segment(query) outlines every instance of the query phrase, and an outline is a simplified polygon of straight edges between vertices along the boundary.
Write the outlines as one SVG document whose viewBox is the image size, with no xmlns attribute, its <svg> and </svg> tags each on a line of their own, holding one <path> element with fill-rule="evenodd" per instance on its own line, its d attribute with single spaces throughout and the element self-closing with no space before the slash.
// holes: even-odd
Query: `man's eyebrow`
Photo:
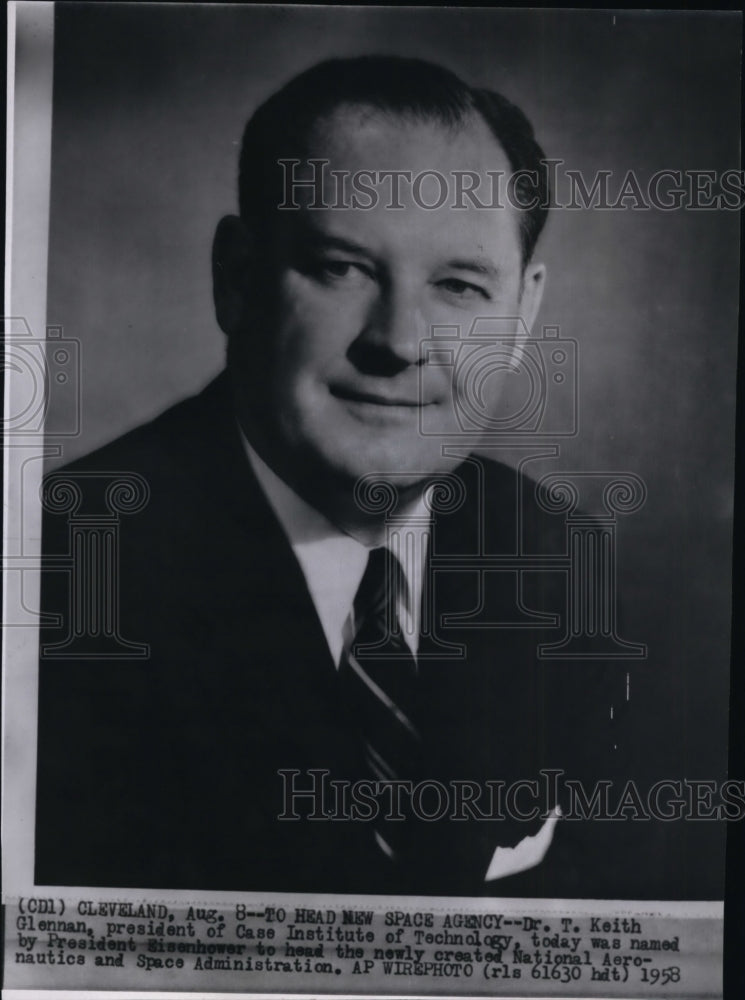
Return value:
<svg viewBox="0 0 745 1000">
<path fill-rule="evenodd" d="M 487 258 L 476 257 L 478 258 L 456 258 L 446 261 L 445 266 L 456 270 L 467 271 L 481 275 L 495 281 L 499 279 L 500 275 L 500 270 L 494 263 Z"/>
<path fill-rule="evenodd" d="M 308 244 L 317 249 L 334 249 L 368 257 L 372 257 L 372 251 L 368 248 L 351 240 L 341 236 L 312 229 L 306 229 L 303 234 Z"/>
</svg>

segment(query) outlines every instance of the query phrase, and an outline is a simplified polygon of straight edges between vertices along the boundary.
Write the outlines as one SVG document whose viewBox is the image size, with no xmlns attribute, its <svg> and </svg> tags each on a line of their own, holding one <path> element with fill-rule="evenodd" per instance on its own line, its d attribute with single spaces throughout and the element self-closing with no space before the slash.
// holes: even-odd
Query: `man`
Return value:
<svg viewBox="0 0 745 1000">
<path fill-rule="evenodd" d="M 535 810 L 525 798 L 496 810 L 470 807 L 433 820 L 432 802 L 392 798 L 419 782 L 432 789 L 527 788 L 549 769 L 588 783 L 611 775 L 622 745 L 619 671 L 597 662 L 558 666 L 536 655 L 548 623 L 567 607 L 561 573 L 527 573 L 516 592 L 515 572 L 482 572 L 479 560 L 520 552 L 561 556 L 565 546 L 563 519 L 542 511 L 533 483 L 473 453 L 473 435 L 464 437 L 461 415 L 475 391 L 493 412 L 498 404 L 498 378 L 474 387 L 458 350 L 484 316 L 499 323 L 502 369 L 516 369 L 540 304 L 546 271 L 532 256 L 548 207 L 541 151 L 523 114 L 497 94 L 470 88 L 444 69 L 414 60 L 371 57 L 323 63 L 296 78 L 257 111 L 246 128 L 240 170 L 240 216 L 221 220 L 213 249 L 217 320 L 227 336 L 227 371 L 202 392 L 48 481 L 48 499 L 66 478 L 95 491 L 109 474 L 133 474 L 148 490 L 147 506 L 121 523 L 119 563 L 110 602 L 121 608 L 121 636 L 147 645 L 148 657 L 76 655 L 64 638 L 65 620 L 79 611 L 62 572 L 46 574 L 44 608 L 62 619 L 42 636 L 36 876 L 38 883 L 241 890 L 620 896 L 623 888 L 609 856 L 608 825 L 560 822 L 561 797 L 550 789 Z M 521 177 L 511 199 L 495 204 L 463 193 L 497 177 Z M 46 553 L 68 552 L 67 517 L 48 518 Z M 346 785 L 355 804 L 317 792 L 326 779 Z M 518 605 L 538 627 L 503 627 Z"/>
</svg>

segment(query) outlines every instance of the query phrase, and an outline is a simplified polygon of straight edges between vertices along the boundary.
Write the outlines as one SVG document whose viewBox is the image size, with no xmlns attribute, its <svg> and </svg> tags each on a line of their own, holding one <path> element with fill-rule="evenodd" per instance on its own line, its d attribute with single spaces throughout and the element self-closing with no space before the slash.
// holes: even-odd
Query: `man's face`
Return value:
<svg viewBox="0 0 745 1000">
<path fill-rule="evenodd" d="M 438 171 L 449 183 L 446 203 L 434 210 L 423 205 L 436 203 L 440 188 L 432 178 L 417 191 L 402 181 L 399 196 L 403 208 L 391 208 L 390 181 L 377 187 L 376 207 L 308 208 L 313 193 L 294 190 L 301 209 L 278 211 L 273 247 L 257 246 L 255 254 L 270 254 L 271 284 L 251 289 L 241 349 L 237 351 L 239 392 L 248 411 L 254 403 L 253 425 L 261 424 L 264 455 L 282 475 L 303 469 L 323 478 L 352 482 L 362 475 L 394 473 L 400 486 L 453 467 L 460 459 L 443 453 L 443 439 L 462 436 L 454 400 L 475 389 L 464 381 L 465 365 L 434 363 L 426 347 L 434 328 L 450 327 L 449 339 L 466 340 L 476 318 L 510 318 L 513 331 L 521 311 L 530 327 L 540 297 L 543 269 L 531 268 L 523 279 L 518 211 L 512 207 L 484 209 L 465 202 L 466 208 L 454 209 L 453 171 L 477 171 L 482 179 L 481 200 L 488 201 L 488 170 L 510 172 L 510 163 L 483 121 L 477 118 L 457 129 L 380 114 L 368 108 L 341 108 L 314 128 L 308 156 L 330 160 L 327 171 L 343 171 L 348 178 L 360 171 Z M 496 400 L 498 378 L 480 387 Z M 261 349 L 251 349 L 252 338 L 261 338 Z M 334 204 L 333 184 L 326 200 Z M 344 204 L 350 205 L 351 185 Z"/>
</svg>

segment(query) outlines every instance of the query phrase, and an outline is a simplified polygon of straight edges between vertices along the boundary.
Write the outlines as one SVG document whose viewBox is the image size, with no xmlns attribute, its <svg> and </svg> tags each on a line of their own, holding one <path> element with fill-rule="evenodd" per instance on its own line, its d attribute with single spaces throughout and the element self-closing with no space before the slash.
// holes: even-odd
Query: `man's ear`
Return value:
<svg viewBox="0 0 745 1000">
<path fill-rule="evenodd" d="M 546 272 L 545 265 L 539 263 L 527 265 L 523 276 L 521 293 L 519 303 L 519 313 L 525 325 L 520 327 L 513 351 L 512 361 L 515 365 L 519 364 L 524 352 L 525 342 L 531 331 L 540 307 L 545 286 Z"/>
<path fill-rule="evenodd" d="M 532 330 L 542 299 L 545 286 L 546 268 L 542 263 L 528 265 L 523 276 L 522 290 L 520 301 L 520 314 L 529 332 Z"/>
<path fill-rule="evenodd" d="M 243 221 L 238 216 L 226 216 L 219 221 L 214 238 L 212 257 L 213 293 L 217 320 L 223 332 L 229 336 L 241 331 L 245 321 L 246 299 L 253 258 L 253 240 Z"/>
</svg>

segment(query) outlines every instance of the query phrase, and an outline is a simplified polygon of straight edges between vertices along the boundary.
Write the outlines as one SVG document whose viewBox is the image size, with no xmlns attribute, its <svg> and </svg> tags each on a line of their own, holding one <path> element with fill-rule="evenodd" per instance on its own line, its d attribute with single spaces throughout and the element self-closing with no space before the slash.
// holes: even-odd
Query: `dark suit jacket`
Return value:
<svg viewBox="0 0 745 1000">
<path fill-rule="evenodd" d="M 496 845 L 511 846 L 540 827 L 540 820 L 438 821 L 418 826 L 416 859 L 399 870 L 375 848 L 368 822 L 277 819 L 283 810 L 281 769 L 300 769 L 299 784 L 308 784 L 308 768 L 327 769 L 333 779 L 366 777 L 358 765 L 356 726 L 339 695 L 337 675 L 299 565 L 245 459 L 224 374 L 203 391 L 65 471 L 95 492 L 98 473 L 137 472 L 151 492 L 145 509 L 120 519 L 119 603 L 123 638 L 149 645 L 148 658 L 40 658 L 36 876 L 38 883 L 231 890 L 325 891 L 616 897 L 659 894 L 639 853 L 619 824 L 560 822 L 546 859 L 535 869 L 484 886 L 483 876 Z M 438 570 L 434 581 L 438 638 L 466 647 L 462 658 L 439 655 L 432 636 L 421 638 L 421 715 L 427 745 L 427 779 L 506 782 L 535 778 L 540 768 L 556 768 L 587 783 L 614 776 L 628 739 L 622 714 L 624 668 L 618 664 L 539 660 L 536 646 L 559 636 L 557 630 L 496 627 L 516 614 L 516 575 L 457 568 L 450 570 Z M 435 515 L 429 557 L 515 553 L 520 522 L 523 551 L 545 554 L 565 551 L 565 520 L 538 511 L 532 483 L 503 466 L 478 458 L 457 469 L 468 500 L 455 511 Z M 537 572 L 524 578 L 522 598 L 529 607 L 561 613 L 566 605 L 562 573 Z M 44 574 L 43 610 L 63 614 L 63 627 L 42 630 L 42 645 L 58 643 L 69 625 L 69 589 L 67 574 L 56 569 Z M 68 515 L 48 516 L 45 526 L 45 554 L 68 552 Z M 442 623 L 442 616 L 476 612 L 470 625 Z"/>
</svg>

